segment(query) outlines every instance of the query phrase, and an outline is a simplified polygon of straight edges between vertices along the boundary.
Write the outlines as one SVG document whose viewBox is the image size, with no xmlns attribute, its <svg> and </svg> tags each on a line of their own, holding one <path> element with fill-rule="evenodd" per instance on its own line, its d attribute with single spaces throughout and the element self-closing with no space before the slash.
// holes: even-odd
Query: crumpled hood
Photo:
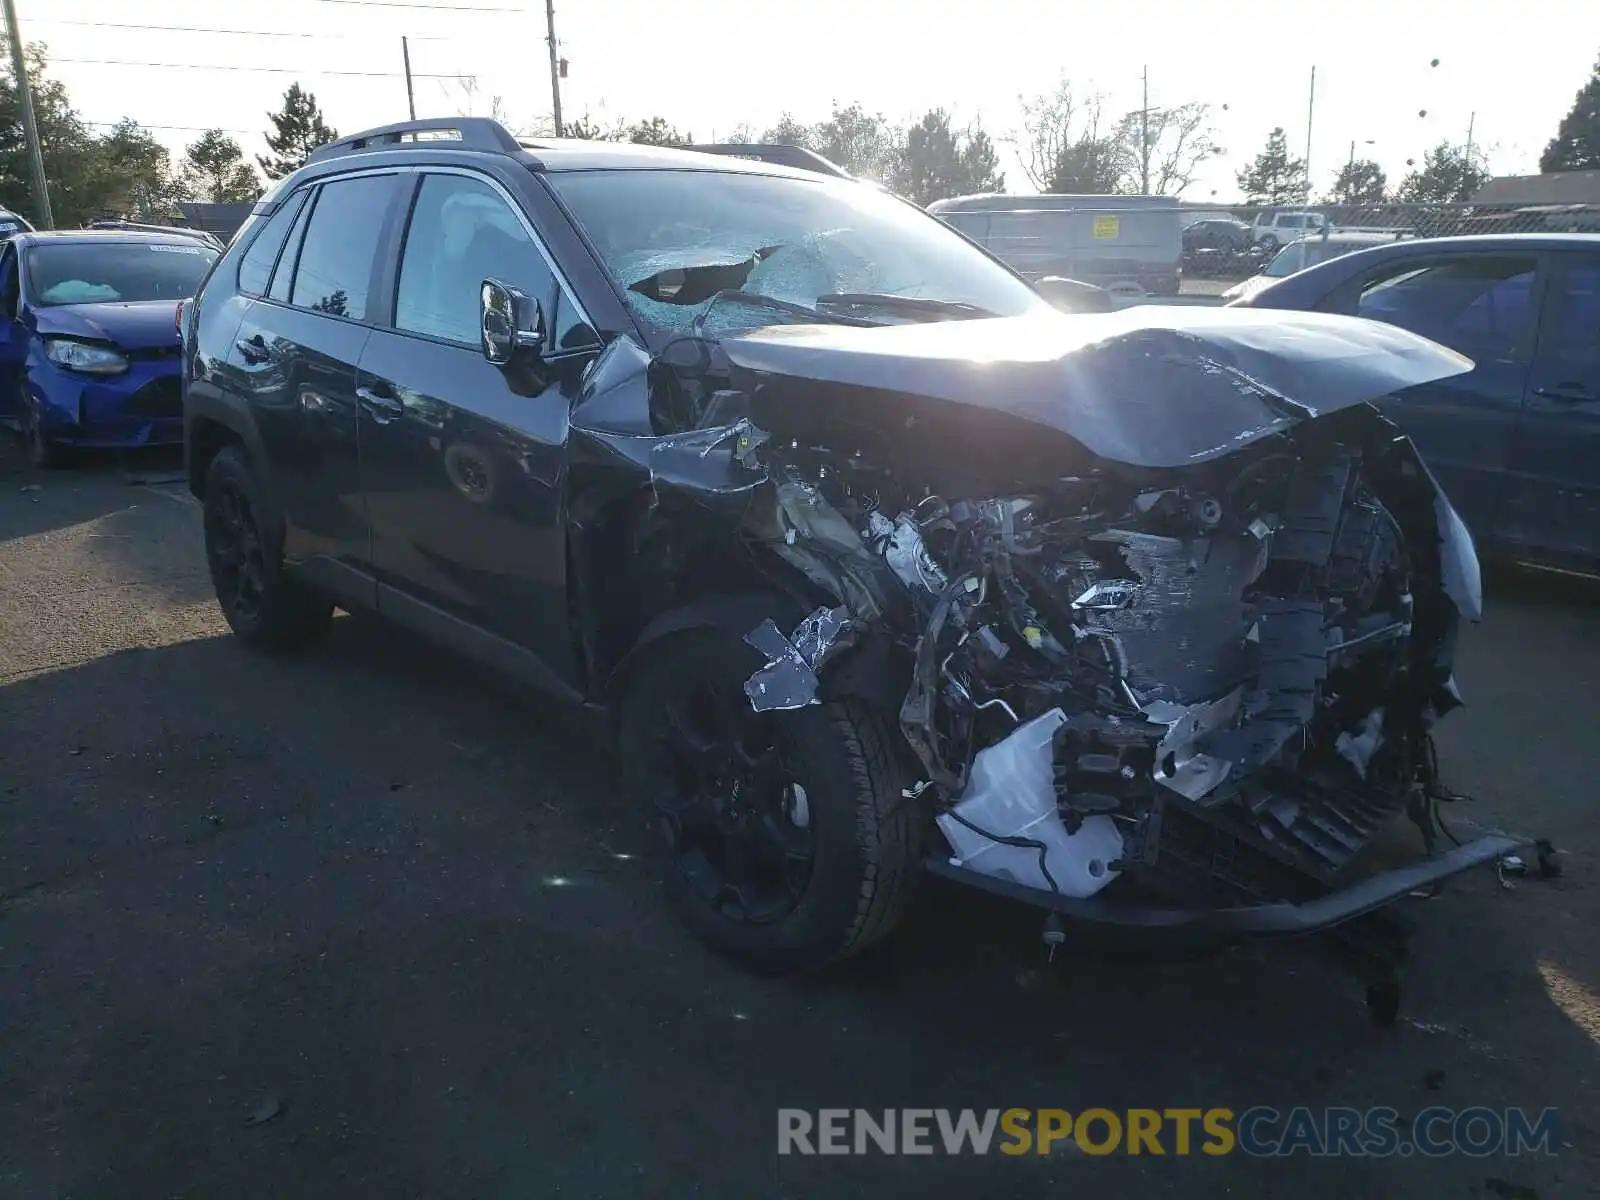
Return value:
<svg viewBox="0 0 1600 1200">
<path fill-rule="evenodd" d="M 805 380 L 910 394 L 1001 412 L 1070 435 L 1098 457 L 1143 467 L 1172 468 L 1218 457 L 1296 423 L 1472 369 L 1471 360 L 1413 333 L 1364 319 L 1312 313 L 1148 305 L 1105 314 L 1047 315 L 869 328 L 824 325 L 774 326 L 721 342 L 733 369 L 753 376 L 743 386 L 779 380 Z"/>
<path fill-rule="evenodd" d="M 123 350 L 137 350 L 178 347 L 179 341 L 176 325 L 176 302 L 170 299 L 138 302 L 100 302 L 35 308 L 38 330 L 41 335 L 58 335 L 111 343 Z"/>
</svg>

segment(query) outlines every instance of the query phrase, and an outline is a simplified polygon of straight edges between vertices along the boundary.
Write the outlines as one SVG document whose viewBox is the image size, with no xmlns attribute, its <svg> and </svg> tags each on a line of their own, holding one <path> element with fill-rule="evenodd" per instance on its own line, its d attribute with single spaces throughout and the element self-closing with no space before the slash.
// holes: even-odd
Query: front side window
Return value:
<svg viewBox="0 0 1600 1200">
<path fill-rule="evenodd" d="M 395 317 L 395 328 L 469 345 L 479 343 L 481 284 L 492 277 L 519 289 L 539 301 L 552 331 L 553 349 L 576 349 L 596 342 L 592 331 L 576 319 L 574 305 L 561 297 L 552 271 L 522 222 L 500 194 L 486 182 L 466 176 L 428 175 L 421 185 L 412 212 L 400 268 Z"/>
<path fill-rule="evenodd" d="M 667 332 L 711 327 L 711 304 L 733 291 L 819 311 L 843 304 L 870 320 L 928 319 L 928 313 L 1012 315 L 1053 311 L 1031 288 L 937 219 L 873 187 L 853 182 L 715 171 L 603 170 L 551 173 L 549 181 L 597 251 L 633 313 L 648 328 Z M 717 309 L 731 331 L 774 323 L 783 317 L 747 302 Z M 998 237 L 1002 213 L 990 215 L 990 243 Z"/>
<path fill-rule="evenodd" d="M 246 295 L 259 296 L 265 292 L 275 263 L 298 213 L 306 198 L 306 192 L 300 191 L 286 199 L 267 220 L 261 231 L 254 239 L 240 263 L 238 275 L 238 289 Z"/>
<path fill-rule="evenodd" d="M 1533 258 L 1522 256 L 1487 256 L 1409 265 L 1368 283 L 1361 291 L 1355 314 L 1397 325 L 1473 357 L 1506 357 L 1524 349 L 1534 321 L 1533 288 L 1537 264 Z"/>
<path fill-rule="evenodd" d="M 378 244 L 395 176 L 379 175 L 336 180 L 323 185 L 317 194 L 300 251 L 290 298 L 294 306 L 358 320 L 367 319 L 370 284 L 376 260 Z"/>
<path fill-rule="evenodd" d="M 85 241 L 40 244 L 30 247 L 26 262 L 27 280 L 32 303 L 43 307 L 102 302 L 178 301 L 192 296 L 218 254 L 215 249 L 191 242 L 180 244 L 132 241 L 107 242 Z"/>
</svg>

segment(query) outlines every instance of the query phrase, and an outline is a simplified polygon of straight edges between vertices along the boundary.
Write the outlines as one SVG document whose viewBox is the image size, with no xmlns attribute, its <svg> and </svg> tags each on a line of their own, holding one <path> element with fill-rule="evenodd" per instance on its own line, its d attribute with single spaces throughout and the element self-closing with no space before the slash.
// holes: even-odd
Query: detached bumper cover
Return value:
<svg viewBox="0 0 1600 1200">
<path fill-rule="evenodd" d="M 947 857 L 932 857 L 925 861 L 925 869 L 937 876 L 1078 919 L 1128 927 L 1187 929 L 1244 934 L 1302 934 L 1327 929 L 1397 901 L 1410 892 L 1488 862 L 1534 847 L 1534 839 L 1490 834 L 1445 853 L 1362 879 L 1342 889 L 1303 903 L 1273 903 L 1230 908 L 1194 909 L 1122 904 L 1102 896 L 1078 899 L 996 878 L 952 864 Z"/>
</svg>

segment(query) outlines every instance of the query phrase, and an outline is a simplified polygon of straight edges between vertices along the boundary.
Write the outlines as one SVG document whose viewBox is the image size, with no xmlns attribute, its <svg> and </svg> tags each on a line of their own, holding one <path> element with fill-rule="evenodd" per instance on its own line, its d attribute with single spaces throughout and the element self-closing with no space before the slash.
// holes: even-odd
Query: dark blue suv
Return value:
<svg viewBox="0 0 1600 1200">
<path fill-rule="evenodd" d="M 1465 354 L 1475 362 L 1471 372 L 1407 391 L 1382 403 L 1385 412 L 1410 435 L 1488 554 L 1541 565 L 1600 572 L 1600 234 L 1526 234 L 1405 240 L 1350 254 L 1285 277 L 1240 304 L 1259 309 L 1291 309 L 1363 316 L 1412 330 Z"/>
<path fill-rule="evenodd" d="M 664 848 L 668 894 L 687 925 L 713 947 L 763 971 L 812 968 L 863 948 L 892 929 L 924 870 L 1073 916 L 1231 935 L 1333 929 L 1381 993 L 1398 943 L 1383 906 L 1519 843 L 1497 835 L 1358 883 L 1356 854 L 1387 820 L 1409 810 L 1430 835 L 1431 721 L 1459 703 L 1450 667 L 1456 623 L 1479 617 L 1478 560 L 1459 520 L 1410 447 L 1365 401 L 1466 371 L 1466 360 L 1411 333 L 1345 317 L 1152 307 L 1068 317 L 979 245 L 886 191 L 758 146 L 709 153 L 562 140 L 525 145 L 488 120 L 392 125 L 328 145 L 266 196 L 184 314 L 186 456 L 219 603 L 236 634 L 264 650 L 289 650 L 327 631 L 334 606 L 375 611 L 492 669 L 614 716 L 621 772 Z"/>
</svg>

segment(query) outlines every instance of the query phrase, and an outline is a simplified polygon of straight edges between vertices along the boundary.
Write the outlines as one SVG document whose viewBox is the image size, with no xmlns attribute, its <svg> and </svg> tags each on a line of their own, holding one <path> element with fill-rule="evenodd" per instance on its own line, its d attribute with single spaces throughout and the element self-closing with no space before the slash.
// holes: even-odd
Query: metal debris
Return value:
<svg viewBox="0 0 1600 1200">
<path fill-rule="evenodd" d="M 818 672 L 834 653 L 845 645 L 841 639 L 851 625 L 846 609 L 819 607 L 801 622 L 790 637 L 785 637 L 772 620 L 766 620 L 745 635 L 745 641 L 766 656 L 768 662 L 745 682 L 744 689 L 755 712 L 794 709 L 818 703 Z"/>
</svg>

